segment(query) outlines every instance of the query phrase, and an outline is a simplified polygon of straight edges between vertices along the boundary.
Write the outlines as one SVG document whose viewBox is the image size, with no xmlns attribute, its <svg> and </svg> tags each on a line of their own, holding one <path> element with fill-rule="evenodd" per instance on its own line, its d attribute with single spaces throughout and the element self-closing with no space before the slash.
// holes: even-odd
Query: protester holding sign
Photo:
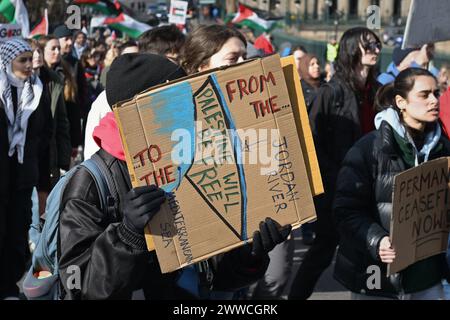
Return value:
<svg viewBox="0 0 450 320">
<path fill-rule="evenodd" d="M 108 167 L 108 171 L 116 187 L 117 193 L 113 214 L 105 214 L 101 208 L 101 202 L 97 188 L 90 174 L 82 167 L 70 179 L 64 192 L 61 205 L 60 232 L 60 275 L 68 299 L 130 299 L 133 291 L 143 287 L 146 299 L 211 298 L 212 290 L 231 291 L 247 286 L 261 277 L 266 270 L 268 263 L 268 253 L 279 243 L 285 240 L 290 232 L 290 227 L 279 230 L 274 220 L 268 219 L 260 224 L 260 230 L 254 236 L 254 245 L 250 244 L 201 262 L 197 268 L 188 267 L 180 271 L 162 274 L 154 252 L 148 252 L 144 236 L 144 228 L 160 209 L 167 196 L 164 191 L 154 185 L 136 188 L 132 188 L 118 128 L 113 113 L 108 113 L 93 132 L 94 138 L 101 149 L 96 154 Z M 136 94 L 150 87 L 186 75 L 182 69 L 164 57 L 148 54 L 128 54 L 118 57 L 113 63 L 107 80 L 106 95 L 109 105 L 131 98 Z M 70 288 L 69 269 L 72 265 L 80 266 L 82 275 L 81 288 Z"/>
<path fill-rule="evenodd" d="M 399 73 L 394 82 L 381 88 L 377 94 L 377 105 L 382 111 L 376 115 L 375 123 L 377 130 L 365 136 L 347 153 L 338 177 L 334 207 L 335 216 L 341 238 L 335 268 L 335 278 L 351 290 L 353 299 L 373 299 L 374 297 L 396 299 L 440 299 L 444 297 L 441 280 L 450 273 L 443 253 L 417 262 L 396 274 L 386 277 L 387 264 L 392 263 L 396 258 L 396 248 L 392 248 L 389 235 L 392 212 L 392 194 L 395 175 L 429 160 L 450 155 L 450 142 L 442 135 L 439 123 L 439 89 L 436 80 L 429 71 L 418 68 L 410 68 Z M 377 278 L 374 282 L 371 278 L 375 269 Z"/>
<path fill-rule="evenodd" d="M 360 27 L 346 30 L 341 39 L 337 59 L 335 63 L 336 73 L 331 80 L 320 88 L 309 112 L 310 122 L 324 186 L 325 194 L 315 197 L 315 202 L 317 215 L 316 230 L 316 239 L 302 262 L 291 288 L 289 299 L 306 299 L 311 295 L 318 280 L 323 271 L 331 264 L 338 242 L 338 236 L 332 215 L 332 203 L 335 188 L 336 178 L 345 154 L 362 135 L 374 129 L 373 121 L 375 113 L 373 109 L 373 103 L 376 90 L 378 86 L 375 78 L 376 66 L 381 48 L 381 42 L 375 33 L 368 29 Z"/>
<path fill-rule="evenodd" d="M 32 65 L 33 56 L 31 47 L 23 40 L 13 39 L 0 44 L 0 131 L 0 161 L 1 175 L 0 184 L 0 299 L 11 298 L 17 298 L 19 294 L 19 289 L 16 284 L 23 276 L 28 255 L 27 233 L 31 220 L 31 197 L 33 187 L 37 185 L 39 176 L 39 167 L 41 151 L 50 139 L 51 117 L 50 110 L 45 108 L 40 104 L 43 86 L 39 78 L 33 74 Z"/>
</svg>

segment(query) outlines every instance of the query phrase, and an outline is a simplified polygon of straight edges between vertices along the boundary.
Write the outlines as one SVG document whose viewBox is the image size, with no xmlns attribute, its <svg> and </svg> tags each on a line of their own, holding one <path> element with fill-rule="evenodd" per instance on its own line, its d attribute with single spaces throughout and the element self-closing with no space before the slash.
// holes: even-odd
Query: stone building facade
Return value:
<svg viewBox="0 0 450 320">
<path fill-rule="evenodd" d="M 364 20 L 367 16 L 367 8 L 371 5 L 378 5 L 380 8 L 381 18 L 383 23 L 390 23 L 395 20 L 405 22 L 410 8 L 411 0 L 241 0 L 240 2 L 251 7 L 270 12 L 279 16 L 285 16 L 294 15 L 305 21 L 311 21 L 318 20 L 323 21 L 335 19 L 335 14 L 340 13 L 341 20 Z"/>
</svg>

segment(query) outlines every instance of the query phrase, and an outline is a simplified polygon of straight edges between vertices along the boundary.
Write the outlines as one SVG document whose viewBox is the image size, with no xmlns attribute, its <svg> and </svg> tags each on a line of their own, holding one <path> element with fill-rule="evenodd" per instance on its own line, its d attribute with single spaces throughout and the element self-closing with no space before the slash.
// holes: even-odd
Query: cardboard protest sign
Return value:
<svg viewBox="0 0 450 320">
<path fill-rule="evenodd" d="M 281 62 L 292 107 L 296 124 L 298 135 L 301 145 L 306 167 L 312 194 L 314 196 L 324 193 L 321 175 L 309 121 L 307 109 L 304 98 L 299 75 L 295 65 L 295 60 L 293 56 L 290 56 L 281 58 Z"/>
<path fill-rule="evenodd" d="M 394 262 L 388 265 L 388 276 L 404 269 L 414 263 L 447 250 L 449 230 L 449 214 L 450 210 L 449 193 L 449 158 L 441 158 L 426 163 L 406 171 L 396 176 L 394 182 L 393 205 L 393 212 L 391 217 L 390 238 L 397 255 Z"/>
<path fill-rule="evenodd" d="M 188 6 L 188 1 L 172 0 L 171 2 L 169 18 L 169 23 L 185 25 L 186 23 L 187 12 Z"/>
<path fill-rule="evenodd" d="M 450 1 L 435 0 L 421 1 L 412 0 L 405 30 L 404 42 L 402 48 L 413 47 L 419 47 L 424 44 L 429 43 L 450 40 L 450 21 L 448 18 L 448 14 L 450 11 Z"/>
<path fill-rule="evenodd" d="M 291 104 L 279 56 L 275 55 L 229 67 L 213 70 L 147 90 L 131 100 L 114 106 L 114 110 L 120 129 L 131 179 L 133 186 L 156 184 L 170 194 L 159 212 L 149 223 L 147 242 L 149 249 L 155 246 L 162 272 L 169 272 L 239 246 L 251 240 L 254 231 L 258 230 L 259 223 L 269 216 L 282 225 L 290 224 L 295 227 L 315 219 L 315 214 L 309 181 Z"/>
<path fill-rule="evenodd" d="M 22 29 L 20 25 L 16 24 L 0 24 L 0 42 L 2 41 L 6 41 L 12 39 L 21 39 L 22 37 Z"/>
</svg>

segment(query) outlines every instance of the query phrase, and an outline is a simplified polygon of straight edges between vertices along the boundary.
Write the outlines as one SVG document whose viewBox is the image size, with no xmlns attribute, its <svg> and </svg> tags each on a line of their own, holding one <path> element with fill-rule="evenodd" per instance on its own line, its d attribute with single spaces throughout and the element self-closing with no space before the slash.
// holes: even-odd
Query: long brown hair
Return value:
<svg viewBox="0 0 450 320">
<path fill-rule="evenodd" d="M 57 66 L 51 66 L 44 60 L 45 63 L 48 68 L 53 69 L 56 67 L 61 66 L 63 81 L 64 79 L 64 97 L 65 101 L 76 102 L 78 90 L 77 83 L 74 76 L 71 71 L 71 67 L 62 58 Z M 53 36 L 42 36 L 38 41 L 43 49 L 44 56 L 45 54 L 45 48 L 48 42 L 52 40 L 56 40 L 59 41 L 59 39 Z M 60 75 L 62 74 L 58 72 Z"/>
<path fill-rule="evenodd" d="M 208 64 L 211 57 L 220 50 L 225 43 L 227 41 L 231 38 L 236 37 L 239 39 L 247 46 L 247 41 L 240 31 L 228 26 L 220 25 L 199 25 L 187 38 L 181 53 L 181 65 L 185 70 L 187 74 L 191 74 L 196 73 L 201 66 Z"/>
</svg>

